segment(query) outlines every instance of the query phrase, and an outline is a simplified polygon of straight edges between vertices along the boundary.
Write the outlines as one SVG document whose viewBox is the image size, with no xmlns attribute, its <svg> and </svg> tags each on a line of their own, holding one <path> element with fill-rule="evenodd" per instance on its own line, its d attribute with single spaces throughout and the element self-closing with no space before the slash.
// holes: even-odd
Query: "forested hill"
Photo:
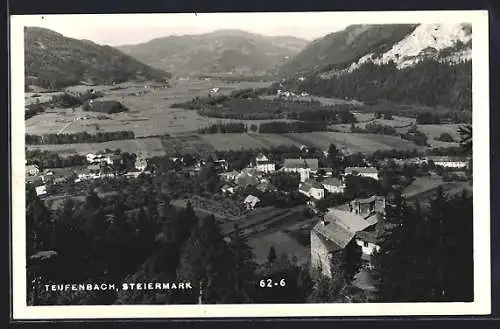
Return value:
<svg viewBox="0 0 500 329">
<path fill-rule="evenodd" d="M 170 74 L 161 70 L 151 68 L 117 49 L 109 46 L 101 46 L 87 40 L 79 40 L 65 37 L 61 34 L 48 29 L 36 27 L 25 27 L 24 33 L 25 41 L 25 86 L 34 85 L 44 88 L 59 88 L 82 83 L 117 83 L 132 80 L 158 80 L 169 78 Z"/>
<path fill-rule="evenodd" d="M 472 110 L 472 65 L 471 61 L 453 65 L 444 64 L 431 60 L 426 60 L 413 66 L 398 70 L 395 63 L 380 65 L 368 63 L 353 71 L 325 79 L 318 76 L 310 77 L 298 85 L 297 89 L 319 96 L 354 99 L 366 102 L 374 102 L 383 99 L 401 103 L 434 106 L 443 106 L 456 110 Z"/>
<path fill-rule="evenodd" d="M 289 36 L 267 36 L 239 30 L 220 30 L 211 33 L 192 35 L 170 36 L 154 39 L 141 44 L 120 46 L 119 49 L 143 62 L 155 67 L 167 70 L 177 74 L 218 74 L 233 73 L 251 75 L 260 75 L 273 73 L 284 61 L 300 52 L 308 44 L 307 40 Z"/>
<path fill-rule="evenodd" d="M 471 26 L 467 24 L 422 24 L 418 25 L 386 25 L 350 26 L 343 31 L 332 34 L 314 42 L 281 69 L 288 72 L 282 87 L 303 91 L 316 95 L 329 97 L 348 98 L 371 102 L 383 99 L 404 103 L 436 106 L 440 105 L 459 110 L 472 110 L 472 68 L 471 59 L 472 41 Z M 305 80 L 297 79 L 301 75 L 305 76 Z"/>
</svg>

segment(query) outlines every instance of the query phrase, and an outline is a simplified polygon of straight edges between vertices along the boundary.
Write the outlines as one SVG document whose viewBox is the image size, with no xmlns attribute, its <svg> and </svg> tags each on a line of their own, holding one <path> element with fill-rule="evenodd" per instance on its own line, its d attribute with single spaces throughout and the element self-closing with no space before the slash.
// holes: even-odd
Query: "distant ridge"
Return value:
<svg viewBox="0 0 500 329">
<path fill-rule="evenodd" d="M 308 44 L 307 40 L 302 39 L 291 36 L 266 36 L 239 30 L 220 30 L 209 33 L 193 35 L 169 36 L 155 39 L 139 44 L 119 46 L 119 49 L 141 61 L 157 68 L 180 74 L 195 74 L 228 73 L 253 75 L 268 74 L 276 71 L 279 65 L 300 51 Z"/>
</svg>

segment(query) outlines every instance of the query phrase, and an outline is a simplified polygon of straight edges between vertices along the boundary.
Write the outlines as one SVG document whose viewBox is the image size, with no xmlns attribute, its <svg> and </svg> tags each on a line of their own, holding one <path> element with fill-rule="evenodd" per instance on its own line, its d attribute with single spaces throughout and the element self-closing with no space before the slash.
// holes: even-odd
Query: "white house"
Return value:
<svg viewBox="0 0 500 329">
<path fill-rule="evenodd" d="M 26 176 L 35 176 L 39 175 L 40 171 L 39 166 L 35 164 L 31 165 L 27 165 L 25 166 L 25 170 Z"/>
<path fill-rule="evenodd" d="M 245 198 L 244 203 L 244 204 L 247 210 L 251 210 L 254 209 L 257 203 L 261 201 L 260 200 L 259 198 L 252 195 L 249 195 Z"/>
<path fill-rule="evenodd" d="M 368 177 L 373 179 L 378 180 L 379 178 L 378 170 L 376 168 L 372 167 L 347 167 L 349 168 L 345 168 L 345 176 L 349 175 L 358 176 Z"/>
<path fill-rule="evenodd" d="M 37 196 L 46 195 L 47 193 L 46 189 L 46 185 L 42 185 L 40 186 L 36 186 L 35 188 Z"/>
<path fill-rule="evenodd" d="M 320 200 L 324 198 L 324 190 L 323 185 L 319 183 L 314 181 L 310 181 L 302 183 L 301 183 L 299 187 L 299 192 L 307 196 L 307 197 L 311 197 L 317 200 Z"/>
<path fill-rule="evenodd" d="M 300 181 L 303 182 L 307 181 L 310 177 L 311 173 L 316 173 L 318 170 L 318 159 L 284 159 L 284 165 L 282 169 L 285 172 L 294 172 L 300 174 Z"/>
<path fill-rule="evenodd" d="M 427 162 L 431 161 L 432 160 L 436 166 L 440 166 L 448 168 L 452 168 L 456 169 L 465 168 L 468 166 L 468 160 L 463 158 L 451 157 L 427 157 Z"/>
<path fill-rule="evenodd" d="M 343 193 L 345 189 L 345 184 L 340 180 L 336 178 L 332 177 L 326 179 L 322 182 L 323 186 L 328 192 L 333 193 Z"/>
<path fill-rule="evenodd" d="M 260 172 L 270 173 L 275 171 L 275 163 L 271 161 L 268 157 L 263 154 L 259 154 L 256 158 L 255 162 L 256 164 L 255 168 Z"/>
<path fill-rule="evenodd" d="M 144 171 L 147 167 L 147 160 L 143 158 L 137 158 L 135 162 L 135 168 L 140 171 Z"/>
</svg>

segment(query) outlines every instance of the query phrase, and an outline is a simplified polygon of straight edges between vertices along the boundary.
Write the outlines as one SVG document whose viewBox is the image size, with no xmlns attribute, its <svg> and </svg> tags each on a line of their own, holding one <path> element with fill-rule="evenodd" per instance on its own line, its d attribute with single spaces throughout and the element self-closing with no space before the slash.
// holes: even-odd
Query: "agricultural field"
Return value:
<svg viewBox="0 0 500 329">
<path fill-rule="evenodd" d="M 270 83 L 253 82 L 227 83 L 207 80 L 177 80 L 172 82 L 170 88 L 146 84 L 128 83 L 112 86 L 77 86 L 66 88 L 71 92 L 82 92 L 92 88 L 98 91 L 102 91 L 106 95 L 100 100 L 117 100 L 127 107 L 129 111 L 110 115 L 108 120 L 93 118 L 82 120 L 75 120 L 85 114 L 91 115 L 91 112 L 83 112 L 81 108 L 73 109 L 49 109 L 43 113 L 26 120 L 26 133 L 34 134 L 55 133 L 71 133 L 83 131 L 89 132 L 131 130 L 138 136 L 144 136 L 182 133 L 196 130 L 202 127 L 219 122 L 239 121 L 233 120 L 206 118 L 199 116 L 196 112 L 182 109 L 170 108 L 173 103 L 185 102 L 197 96 L 205 98 L 211 88 L 220 88 L 219 92 L 223 94 L 229 93 L 233 90 L 256 87 L 256 88 L 268 86 Z M 34 102 L 33 93 L 27 93 L 25 98 L 27 103 Z M 54 94 L 41 94 L 44 99 Z"/>
<path fill-rule="evenodd" d="M 210 153 L 216 150 L 230 150 L 268 148 L 284 145 L 302 145 L 323 149 L 327 149 L 332 142 L 339 147 L 344 147 L 350 152 L 370 153 L 376 150 L 385 150 L 394 149 L 412 150 L 419 147 L 410 142 L 394 136 L 329 132 L 313 132 L 311 133 L 267 134 L 250 133 L 246 134 L 218 134 L 196 135 L 181 135 L 164 139 L 156 138 L 149 138 L 130 140 L 121 140 L 90 144 L 28 145 L 28 149 L 50 150 L 68 154 L 73 153 L 85 154 L 93 151 L 118 148 L 124 152 L 142 153 L 146 156 L 159 156 L 167 154 L 190 153 Z"/>
<path fill-rule="evenodd" d="M 471 184 L 467 182 L 444 182 L 440 179 L 426 178 L 417 178 L 414 182 L 403 191 L 408 201 L 424 203 L 428 202 L 430 198 L 434 197 L 438 187 L 441 186 L 445 195 L 452 196 L 462 192 L 464 190 L 472 193 L 473 189 Z"/>
<path fill-rule="evenodd" d="M 350 152 L 371 152 L 375 150 L 384 150 L 396 148 L 401 149 L 412 150 L 418 147 L 414 144 L 398 137 L 380 135 L 343 133 L 331 132 L 313 132 L 311 133 L 269 134 L 223 134 L 201 135 L 200 138 L 217 150 L 222 150 L 248 148 L 261 148 L 274 147 L 282 145 L 305 145 L 311 147 L 317 147 L 323 149 L 327 149 L 331 143 L 347 148 Z"/>
<path fill-rule="evenodd" d="M 68 144 L 46 145 L 29 145 L 26 147 L 30 150 L 39 149 L 37 150 L 55 151 L 62 155 L 76 154 L 83 154 L 94 153 L 99 151 L 103 151 L 107 149 L 119 149 L 123 152 L 142 154 L 147 157 L 160 156 L 165 155 L 165 149 L 160 138 L 146 138 L 145 139 L 123 140 L 118 140 L 99 143 L 82 143 Z"/>
</svg>

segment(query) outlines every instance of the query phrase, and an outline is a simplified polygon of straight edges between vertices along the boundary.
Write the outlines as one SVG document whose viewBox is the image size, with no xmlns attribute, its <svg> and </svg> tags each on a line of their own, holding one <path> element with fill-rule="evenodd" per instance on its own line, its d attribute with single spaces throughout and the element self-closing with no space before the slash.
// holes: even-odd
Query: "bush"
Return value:
<svg viewBox="0 0 500 329">
<path fill-rule="evenodd" d="M 111 100 L 107 100 L 103 101 L 89 101 L 85 102 L 82 108 L 85 111 L 89 111 L 105 113 L 110 114 L 128 111 L 128 108 L 124 106 L 124 105 L 117 101 Z"/>
<path fill-rule="evenodd" d="M 435 140 L 445 142 L 453 142 L 455 141 L 452 136 L 448 133 L 442 133 L 440 136 L 435 138 Z"/>
</svg>

